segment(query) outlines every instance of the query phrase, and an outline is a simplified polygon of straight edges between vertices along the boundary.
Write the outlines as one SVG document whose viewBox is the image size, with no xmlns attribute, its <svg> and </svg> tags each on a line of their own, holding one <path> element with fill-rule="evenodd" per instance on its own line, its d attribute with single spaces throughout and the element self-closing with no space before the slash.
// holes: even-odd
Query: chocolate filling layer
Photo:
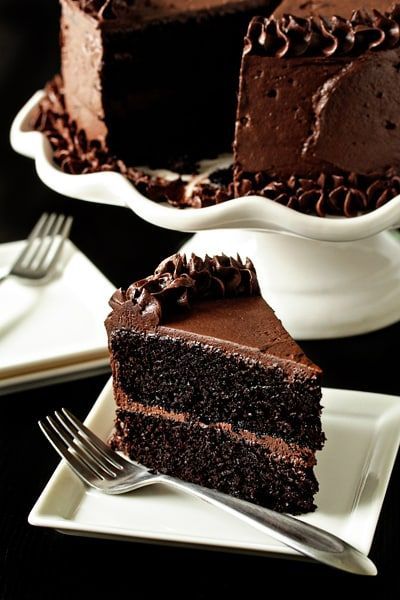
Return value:
<svg viewBox="0 0 400 600">
<path fill-rule="evenodd" d="M 168 411 L 158 406 L 151 406 L 145 405 L 139 402 L 133 402 L 123 393 L 118 390 L 116 401 L 120 411 L 127 413 L 134 413 L 169 421 L 176 423 L 189 423 L 204 430 L 208 428 L 213 429 L 220 429 L 235 442 L 245 442 L 251 445 L 256 445 L 261 446 L 267 450 L 273 458 L 278 460 L 283 458 L 293 464 L 293 466 L 299 465 L 303 467 L 313 467 L 316 463 L 314 452 L 306 447 L 302 447 L 296 444 L 289 444 L 281 438 L 265 435 L 258 436 L 253 432 L 241 429 L 235 430 L 231 424 L 222 422 L 210 423 L 205 423 L 201 421 L 196 421 L 190 413 L 186 412 L 179 413 Z"/>
</svg>

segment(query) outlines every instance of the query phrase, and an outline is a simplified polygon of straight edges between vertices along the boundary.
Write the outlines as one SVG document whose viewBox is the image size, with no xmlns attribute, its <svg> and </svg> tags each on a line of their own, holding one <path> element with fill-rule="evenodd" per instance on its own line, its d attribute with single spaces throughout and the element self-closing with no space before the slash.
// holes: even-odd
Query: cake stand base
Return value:
<svg viewBox="0 0 400 600">
<path fill-rule="evenodd" d="M 237 229 L 204 231 L 196 234 L 182 246 L 181 251 L 189 254 L 193 252 L 199 255 L 224 253 L 235 257 L 238 252 L 242 258 L 249 256 L 254 262 L 258 275 L 262 294 L 273 308 L 291 335 L 297 339 L 322 339 L 344 337 L 366 333 L 385 327 L 400 320 L 400 236 L 395 232 L 383 232 L 367 239 L 351 242 L 322 242 L 288 235 Z"/>
</svg>

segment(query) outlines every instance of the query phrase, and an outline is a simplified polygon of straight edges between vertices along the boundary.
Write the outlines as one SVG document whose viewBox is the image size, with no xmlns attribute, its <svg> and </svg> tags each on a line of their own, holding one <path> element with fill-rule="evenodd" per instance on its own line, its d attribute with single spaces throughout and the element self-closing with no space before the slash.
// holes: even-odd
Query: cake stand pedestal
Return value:
<svg viewBox="0 0 400 600">
<path fill-rule="evenodd" d="M 121 174 L 110 172 L 75 175 L 65 174 L 53 163 L 51 146 L 45 136 L 31 129 L 32 116 L 44 93 L 38 91 L 16 116 L 11 129 L 11 144 L 15 150 L 34 159 L 38 176 L 48 187 L 64 195 L 83 200 L 128 207 L 143 219 L 159 227 L 186 232 L 196 233 L 181 249 L 187 253 L 194 251 L 199 254 L 225 253 L 231 255 L 250 256 L 257 270 L 262 293 L 275 310 L 292 336 L 298 339 L 317 339 L 347 336 L 369 332 L 397 322 L 400 318 L 400 237 L 390 230 L 400 227 L 400 195 L 371 213 L 353 218 L 323 218 L 302 214 L 264 198 L 249 196 L 206 208 L 181 210 L 154 202 L 140 194 Z"/>
</svg>

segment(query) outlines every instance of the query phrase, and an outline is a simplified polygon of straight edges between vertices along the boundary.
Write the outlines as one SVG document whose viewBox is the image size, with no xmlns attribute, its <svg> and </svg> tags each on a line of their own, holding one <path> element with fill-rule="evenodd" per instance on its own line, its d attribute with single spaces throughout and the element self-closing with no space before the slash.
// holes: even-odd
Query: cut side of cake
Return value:
<svg viewBox="0 0 400 600">
<path fill-rule="evenodd" d="M 189 155 L 202 158 L 230 150 L 233 138 L 237 85 L 239 73 L 242 41 L 250 18 L 257 14 L 271 14 L 277 0 L 164 0 L 60 0 L 62 9 L 61 30 L 62 73 L 66 108 L 70 118 L 89 140 L 98 140 L 110 153 L 134 166 L 149 165 L 166 166 L 172 159 Z"/>
<path fill-rule="evenodd" d="M 250 22 L 243 53 L 235 143 L 235 195 L 260 194 L 303 212 L 351 216 L 377 208 L 400 193 L 400 125 L 397 99 L 400 93 L 400 4 L 388 12 L 357 10 L 356 2 L 312 2 L 302 4 L 299 17 L 292 1 L 283 4 L 272 18 L 256 17 Z M 378 9 L 385 11 L 393 2 L 381 2 Z M 344 11 L 344 16 L 333 16 L 336 9 Z M 284 9 L 293 9 L 294 14 L 286 14 Z"/>
<path fill-rule="evenodd" d="M 316 451 L 323 447 L 324 437 L 321 427 L 321 371 L 305 355 L 291 338 L 266 302 L 261 298 L 254 268 L 251 262 L 224 256 L 203 259 L 176 255 L 163 261 L 152 276 L 133 284 L 126 291 L 118 290 L 111 299 L 112 312 L 106 320 L 113 377 L 114 395 L 117 407 L 116 425 L 112 445 L 137 461 L 155 470 L 222 491 L 277 510 L 298 513 L 314 510 L 313 498 L 318 486 L 313 470 Z"/>
</svg>

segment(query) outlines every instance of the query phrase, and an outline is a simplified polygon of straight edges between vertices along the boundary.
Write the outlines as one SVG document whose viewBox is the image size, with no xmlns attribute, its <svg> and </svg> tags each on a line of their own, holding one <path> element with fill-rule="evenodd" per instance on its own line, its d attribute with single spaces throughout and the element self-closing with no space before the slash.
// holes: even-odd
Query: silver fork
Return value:
<svg viewBox="0 0 400 600">
<path fill-rule="evenodd" d="M 221 508 L 299 552 L 318 561 L 348 572 L 367 575 L 376 575 L 377 569 L 369 558 L 341 539 L 321 529 L 284 514 L 278 513 L 211 489 L 206 488 L 165 475 L 152 473 L 145 466 L 131 462 L 112 450 L 108 446 L 67 410 L 62 407 L 62 412 L 55 411 L 54 416 L 47 416 L 45 420 L 39 421 L 40 428 L 59 454 L 63 457 L 76 474 L 88 485 L 106 494 L 120 494 L 153 484 L 166 484 L 179 489 Z"/>
<path fill-rule="evenodd" d="M 17 277 L 34 280 L 44 279 L 51 271 L 59 259 L 63 245 L 69 234 L 72 224 L 73 218 L 70 216 L 43 213 L 33 228 L 26 241 L 26 244 L 6 275 L 0 277 L 0 282 L 12 275 Z"/>
</svg>

